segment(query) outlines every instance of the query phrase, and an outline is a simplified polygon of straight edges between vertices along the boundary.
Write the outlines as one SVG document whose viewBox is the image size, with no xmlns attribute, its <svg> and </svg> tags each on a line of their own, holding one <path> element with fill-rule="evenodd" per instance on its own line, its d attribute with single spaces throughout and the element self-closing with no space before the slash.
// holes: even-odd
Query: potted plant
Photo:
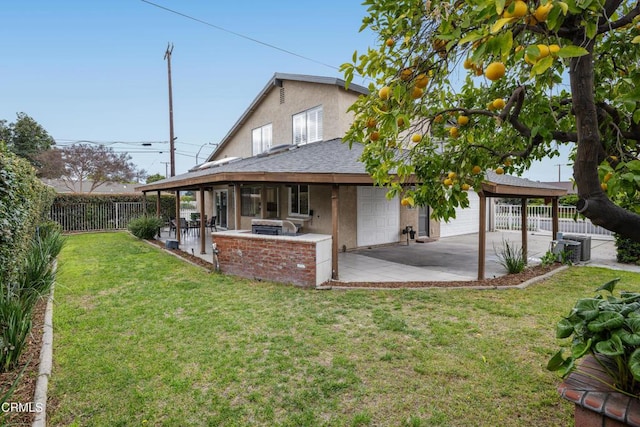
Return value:
<svg viewBox="0 0 640 427">
<path fill-rule="evenodd" d="M 592 298 L 585 298 L 578 300 L 568 316 L 559 321 L 556 328 L 556 337 L 562 339 L 571 339 L 570 352 L 566 359 L 561 349 L 549 360 L 547 368 L 553 371 L 559 371 L 565 379 L 558 390 L 563 397 L 575 404 L 575 426 L 608 425 L 640 425 L 640 342 L 640 293 L 622 291 L 616 296 L 614 292 L 618 279 L 614 279 L 596 289 L 596 295 Z"/>
</svg>

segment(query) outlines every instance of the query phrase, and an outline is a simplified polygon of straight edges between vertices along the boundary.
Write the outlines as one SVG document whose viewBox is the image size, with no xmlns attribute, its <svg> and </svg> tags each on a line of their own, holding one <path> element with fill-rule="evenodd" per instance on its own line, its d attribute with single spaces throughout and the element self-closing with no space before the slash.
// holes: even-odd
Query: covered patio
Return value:
<svg viewBox="0 0 640 427">
<path fill-rule="evenodd" d="M 286 210 L 278 208 L 274 211 L 269 210 L 268 190 L 277 187 L 283 189 L 299 186 L 309 187 L 309 194 L 315 205 L 305 218 L 297 217 L 308 224 L 320 224 L 315 228 L 304 227 L 306 232 L 331 236 L 330 277 L 334 280 L 343 280 L 341 268 L 348 272 L 349 266 L 344 263 L 344 253 L 354 249 L 376 245 L 363 244 L 355 237 L 358 218 L 356 211 L 356 188 L 371 188 L 373 181 L 359 160 L 363 147 L 357 144 L 350 148 L 338 139 L 299 146 L 282 146 L 273 153 L 244 159 L 235 159 L 204 169 L 196 168 L 188 173 L 138 187 L 144 194 L 165 191 L 176 192 L 176 211 L 179 211 L 179 192 L 190 190 L 197 193 L 200 201 L 205 200 L 205 194 L 225 189 L 234 196 L 228 198 L 231 206 L 229 228 L 236 230 L 251 230 L 251 218 L 270 218 L 269 212 L 277 212 L 277 218 L 287 217 Z M 498 175 L 488 170 L 486 179 L 478 193 L 480 204 L 478 216 L 478 239 L 475 248 L 477 260 L 455 265 L 450 271 L 454 272 L 472 266 L 476 272 L 475 278 L 480 280 L 486 278 L 487 244 L 487 199 L 498 197 L 519 198 L 525 207 L 529 198 L 542 198 L 553 204 L 553 233 L 546 244 L 555 239 L 558 229 L 558 198 L 567 192 L 563 189 L 511 176 Z M 198 245 L 189 249 L 195 254 L 207 255 L 211 248 L 211 233 L 201 221 Z M 259 208 L 256 212 L 243 212 L 244 189 L 252 188 L 258 190 L 246 196 L 260 199 Z M 524 252 L 528 252 L 526 213 L 522 219 L 522 231 L 521 240 Z M 417 211 L 408 209 L 398 214 L 403 224 L 410 223 L 410 217 L 418 218 Z M 199 216 L 206 219 L 205 203 L 200 202 Z M 177 239 L 180 243 L 187 235 L 183 234 L 178 226 Z M 393 231 L 397 234 L 401 231 L 399 226 Z M 311 189 L 318 189 L 316 194 L 311 193 Z"/>
</svg>

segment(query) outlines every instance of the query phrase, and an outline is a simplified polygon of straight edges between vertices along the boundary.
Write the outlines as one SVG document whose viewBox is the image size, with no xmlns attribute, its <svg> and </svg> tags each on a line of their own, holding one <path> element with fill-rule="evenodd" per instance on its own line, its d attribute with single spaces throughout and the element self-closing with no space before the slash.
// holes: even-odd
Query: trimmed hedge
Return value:
<svg viewBox="0 0 640 427">
<path fill-rule="evenodd" d="M 0 284 L 5 285 L 15 281 L 25 259 L 27 251 L 35 234 L 37 225 L 44 220 L 55 197 L 55 191 L 41 182 L 36 176 L 35 170 L 28 161 L 15 155 L 8 150 L 5 143 L 0 140 Z"/>
<path fill-rule="evenodd" d="M 617 250 L 617 261 L 621 263 L 636 264 L 640 264 L 640 243 L 627 238 L 622 237 L 616 233 L 615 238 L 615 243 Z"/>
</svg>

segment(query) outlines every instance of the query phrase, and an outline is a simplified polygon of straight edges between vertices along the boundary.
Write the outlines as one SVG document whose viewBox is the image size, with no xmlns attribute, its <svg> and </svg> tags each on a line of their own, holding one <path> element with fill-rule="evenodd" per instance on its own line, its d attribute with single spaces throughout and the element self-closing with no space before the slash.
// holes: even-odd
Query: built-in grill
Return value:
<svg viewBox="0 0 640 427">
<path fill-rule="evenodd" d="M 292 236 L 297 234 L 297 227 L 293 222 L 286 220 L 262 219 L 252 219 L 252 234 L 273 235 L 281 235 Z"/>
</svg>

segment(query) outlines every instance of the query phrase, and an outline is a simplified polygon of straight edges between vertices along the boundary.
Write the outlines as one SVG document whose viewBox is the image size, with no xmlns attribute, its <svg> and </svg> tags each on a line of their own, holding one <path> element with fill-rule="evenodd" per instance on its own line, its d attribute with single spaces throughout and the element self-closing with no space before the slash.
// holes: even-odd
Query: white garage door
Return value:
<svg viewBox="0 0 640 427">
<path fill-rule="evenodd" d="M 389 201 L 386 197 L 386 191 L 384 188 L 372 187 L 357 187 L 357 245 L 361 247 L 375 245 L 398 242 L 400 230 L 399 219 L 400 206 L 397 196 Z"/>
<path fill-rule="evenodd" d="M 456 210 L 456 218 L 450 221 L 449 223 L 441 222 L 440 227 L 440 237 L 447 237 L 466 234 L 478 233 L 479 229 L 479 197 L 477 193 L 471 191 L 468 192 L 469 202 L 469 207 L 463 209 L 458 207 Z"/>
</svg>

